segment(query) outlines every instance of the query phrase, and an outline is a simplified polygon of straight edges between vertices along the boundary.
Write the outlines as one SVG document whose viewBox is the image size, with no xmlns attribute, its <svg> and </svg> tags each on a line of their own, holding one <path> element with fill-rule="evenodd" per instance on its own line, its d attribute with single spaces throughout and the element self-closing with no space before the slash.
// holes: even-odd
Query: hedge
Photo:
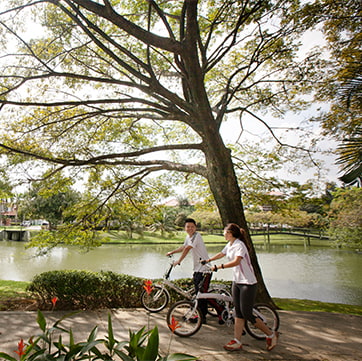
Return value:
<svg viewBox="0 0 362 361">
<path fill-rule="evenodd" d="M 86 309 L 117 308 L 131 308 L 142 307 L 140 299 L 143 291 L 144 279 L 123 274 L 118 274 L 111 271 L 107 271 L 95 272 L 83 270 L 58 270 L 45 272 L 35 276 L 27 288 L 38 301 L 40 309 L 48 309 L 52 307 L 51 299 L 57 297 L 56 308 L 65 310 Z M 184 290 L 193 287 L 192 279 L 180 279 L 172 281 Z M 183 298 L 174 291 L 169 289 L 172 303 Z M 152 281 L 155 282 L 160 281 L 160 278 Z M 217 281 L 217 283 L 230 283 Z"/>
<path fill-rule="evenodd" d="M 28 290 L 39 300 L 41 305 L 51 305 L 51 301 L 55 296 L 57 299 L 57 308 L 64 309 L 86 309 L 109 308 L 124 308 L 141 307 L 140 296 L 143 289 L 143 279 L 123 274 L 119 274 L 109 271 L 94 272 L 82 270 L 60 270 L 58 271 L 48 271 L 35 276 L 28 287 Z"/>
</svg>

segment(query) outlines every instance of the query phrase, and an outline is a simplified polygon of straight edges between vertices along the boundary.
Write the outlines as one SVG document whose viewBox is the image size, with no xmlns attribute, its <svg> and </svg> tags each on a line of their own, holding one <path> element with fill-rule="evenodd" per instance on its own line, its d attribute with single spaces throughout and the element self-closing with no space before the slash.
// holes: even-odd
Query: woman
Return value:
<svg viewBox="0 0 362 361">
<path fill-rule="evenodd" d="M 244 329 L 245 319 L 253 323 L 258 328 L 266 334 L 267 350 L 270 351 L 276 346 L 278 338 L 278 332 L 273 332 L 263 323 L 261 319 L 255 317 L 252 312 L 257 288 L 257 280 L 253 269 L 245 242 L 245 231 L 236 224 L 230 222 L 224 230 L 224 236 L 228 243 L 221 252 L 208 259 L 206 263 L 227 256 L 228 262 L 212 268 L 215 273 L 218 269 L 233 268 L 233 281 L 232 288 L 233 300 L 235 308 L 235 312 L 234 339 L 223 347 L 229 351 L 241 350 L 242 346 L 241 337 Z"/>
</svg>

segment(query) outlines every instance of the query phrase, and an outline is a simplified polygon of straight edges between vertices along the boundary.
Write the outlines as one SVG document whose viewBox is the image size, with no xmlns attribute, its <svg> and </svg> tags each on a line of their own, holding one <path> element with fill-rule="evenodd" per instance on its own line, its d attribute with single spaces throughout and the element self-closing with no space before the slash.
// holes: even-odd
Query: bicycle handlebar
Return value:
<svg viewBox="0 0 362 361">
<path fill-rule="evenodd" d="M 171 262 L 170 265 L 169 269 L 166 271 L 164 277 L 165 279 L 169 279 L 170 275 L 171 272 L 173 267 L 174 267 L 173 262 Z M 173 255 L 171 254 L 166 256 L 169 257 L 171 259 L 173 259 Z"/>
<path fill-rule="evenodd" d="M 211 263 L 206 261 L 207 260 L 201 260 L 200 258 L 200 263 L 208 268 L 208 271 L 215 272 L 217 272 L 216 264 L 215 266 L 210 265 L 212 264 Z"/>
</svg>

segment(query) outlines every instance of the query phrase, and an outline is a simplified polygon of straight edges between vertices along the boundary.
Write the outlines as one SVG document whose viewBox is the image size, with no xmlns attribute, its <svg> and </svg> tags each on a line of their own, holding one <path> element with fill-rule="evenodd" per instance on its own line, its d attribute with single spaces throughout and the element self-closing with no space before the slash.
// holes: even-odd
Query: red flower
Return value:
<svg viewBox="0 0 362 361">
<path fill-rule="evenodd" d="M 18 350 L 13 351 L 18 354 L 21 359 L 21 356 L 25 354 L 25 351 L 26 345 L 23 340 L 22 338 L 18 343 Z"/>
<path fill-rule="evenodd" d="M 56 303 L 58 300 L 58 298 L 57 297 L 53 297 L 51 300 L 53 307 L 54 310 Z"/>
<path fill-rule="evenodd" d="M 150 295 L 153 289 L 152 285 L 152 281 L 150 280 L 146 280 L 145 282 L 144 280 L 144 284 L 143 287 L 146 291 L 148 295 Z"/>
<path fill-rule="evenodd" d="M 174 333 L 176 329 L 181 327 L 179 324 L 178 326 L 179 322 L 175 320 L 174 316 L 172 316 L 171 323 L 169 326 L 169 327 L 173 333 Z"/>
</svg>

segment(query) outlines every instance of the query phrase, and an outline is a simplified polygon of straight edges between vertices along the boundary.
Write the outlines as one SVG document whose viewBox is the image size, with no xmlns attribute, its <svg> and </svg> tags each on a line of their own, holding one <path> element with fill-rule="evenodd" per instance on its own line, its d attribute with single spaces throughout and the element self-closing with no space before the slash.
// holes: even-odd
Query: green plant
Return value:
<svg viewBox="0 0 362 361">
<path fill-rule="evenodd" d="M 129 332 L 130 341 L 119 341 L 115 339 L 110 313 L 108 316 L 108 335 L 104 338 L 97 338 L 98 326 L 94 327 L 90 333 L 86 341 L 75 343 L 72 329 L 66 330 L 60 325 L 63 320 L 71 314 L 66 315 L 54 323 L 51 327 L 47 328 L 46 320 L 41 311 L 38 311 L 37 322 L 42 332 L 39 336 L 31 336 L 27 343 L 22 340 L 18 343 L 18 350 L 13 351 L 19 355 L 20 361 L 44 361 L 42 360 L 56 361 L 73 360 L 71 361 L 86 360 L 101 360 L 144 361 L 187 361 L 196 360 L 197 358 L 190 355 L 178 353 L 164 356 L 160 356 L 158 351 L 159 345 L 159 336 L 157 326 L 149 331 L 145 331 L 145 326 L 137 332 Z M 0 358 L 10 361 L 18 361 L 15 357 L 0 351 Z M 63 333 L 69 334 L 69 343 L 64 343 Z M 147 345 L 143 345 L 147 340 Z M 100 344 L 104 347 L 99 348 Z"/>
<path fill-rule="evenodd" d="M 35 276 L 27 289 L 42 303 L 41 307 L 42 309 L 53 297 L 57 297 L 59 309 L 86 309 L 107 308 L 136 307 L 140 307 L 140 296 L 142 280 L 136 277 L 122 274 L 118 274 L 110 271 L 104 272 L 93 272 L 81 270 L 61 270 L 45 272 Z"/>
</svg>

